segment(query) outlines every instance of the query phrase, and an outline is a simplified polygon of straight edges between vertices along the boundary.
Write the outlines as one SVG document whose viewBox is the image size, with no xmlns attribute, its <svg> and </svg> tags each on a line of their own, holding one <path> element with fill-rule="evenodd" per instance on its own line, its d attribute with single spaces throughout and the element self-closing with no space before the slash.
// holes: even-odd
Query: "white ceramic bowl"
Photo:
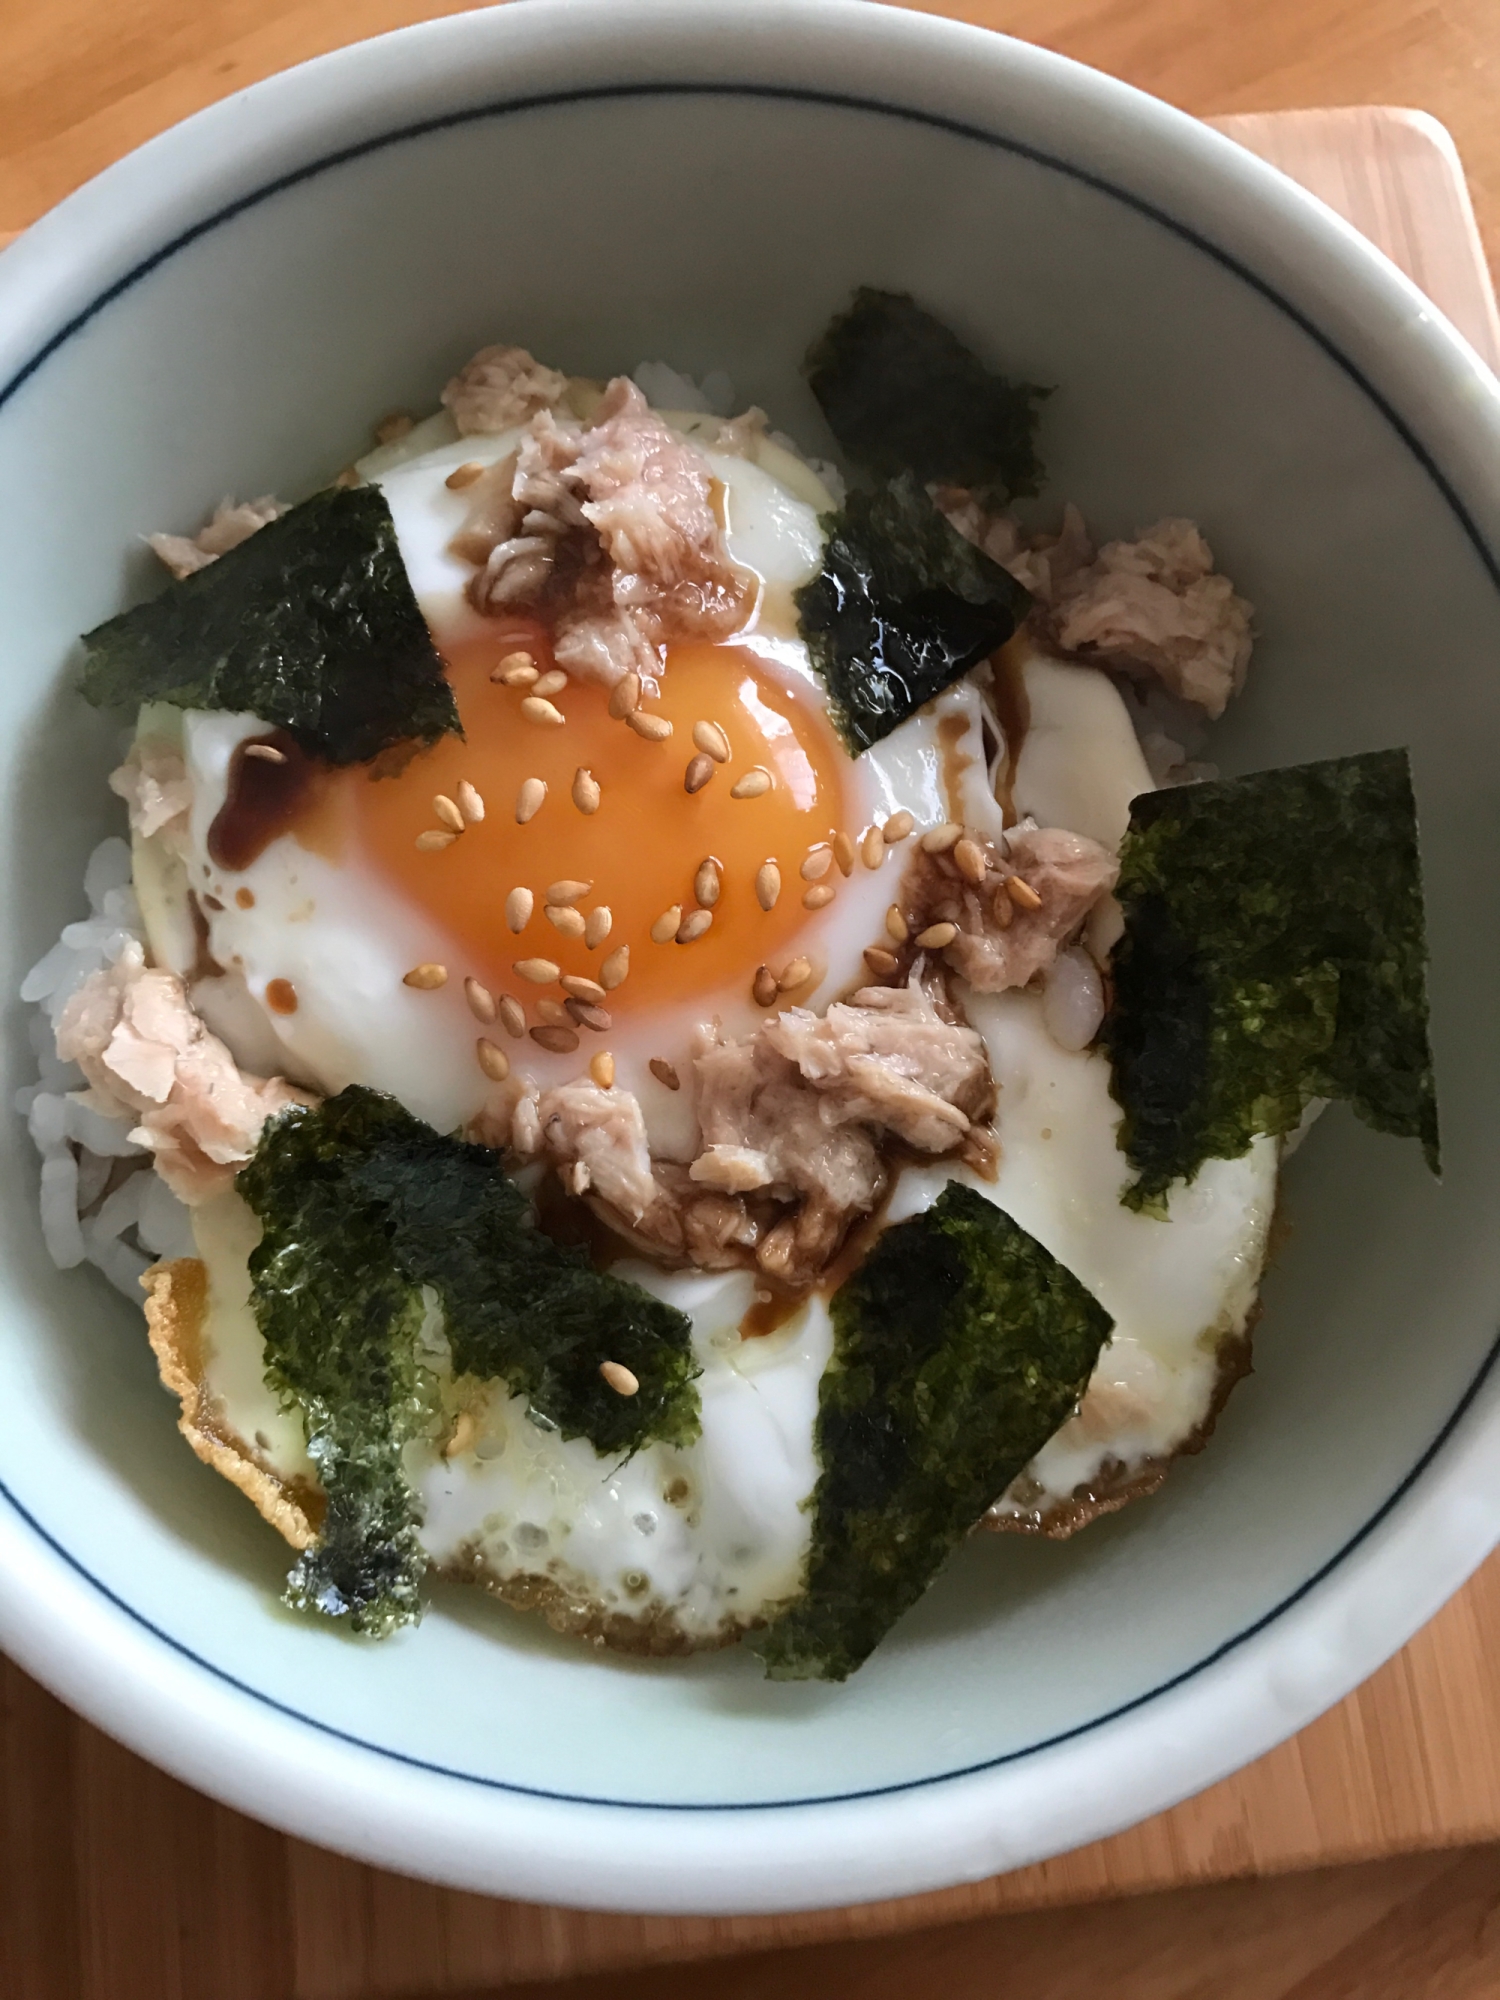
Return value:
<svg viewBox="0 0 1500 2000">
<path fill-rule="evenodd" d="M 1268 1283 L 1254 1380 L 1239 1389 L 1209 1453 L 1175 1469 L 1163 1494 L 1063 1546 L 980 1537 L 848 1686 L 767 1685 L 748 1654 L 653 1665 L 590 1656 L 472 1594 L 442 1590 L 421 1630 L 374 1649 L 277 1609 L 282 1546 L 178 1441 L 137 1320 L 93 1273 L 51 1270 L 34 1221 L 36 1167 L 16 1120 L 2 1130 L 6 1285 L 0 1330 L 0 1638 L 21 1663 L 133 1748 L 243 1809 L 374 1861 L 477 1889 L 594 1906 L 741 1912 L 894 1895 L 1000 1871 L 1111 1831 L 1218 1778 L 1309 1720 L 1396 1649 L 1488 1551 L 1500 1530 L 1500 1409 L 1491 1369 L 1500 1286 L 1500 1047 L 1493 889 L 1500 833 L 1500 390 L 1457 337 L 1393 269 L 1285 180 L 1176 112 L 1050 55 L 939 20 L 860 4 L 535 0 L 350 48 L 228 100 L 124 160 L 46 219 L 0 262 L 0 771 L 9 823 L 0 983 L 5 993 L 79 905 L 81 860 L 113 816 L 102 782 L 113 733 L 70 692 L 69 642 L 144 578 L 137 536 L 194 519 L 225 491 L 300 493 L 335 472 L 384 409 L 431 404 L 448 371 L 482 341 L 507 338 L 594 375 L 657 356 L 694 372 L 716 366 L 813 447 L 824 437 L 797 368 L 804 346 L 857 281 L 911 289 L 1006 367 L 1059 386 L 1042 424 L 1054 503 L 1073 496 L 1107 533 L 1174 511 L 1195 515 L 1261 619 L 1257 666 L 1214 751 L 1232 769 L 1409 742 L 1425 824 L 1446 1181 L 1430 1183 L 1416 1152 L 1331 1113 L 1287 1174 L 1292 1237 Z M 27 1069 L 14 1003 L 6 1052 L 13 1084 Z"/>
</svg>

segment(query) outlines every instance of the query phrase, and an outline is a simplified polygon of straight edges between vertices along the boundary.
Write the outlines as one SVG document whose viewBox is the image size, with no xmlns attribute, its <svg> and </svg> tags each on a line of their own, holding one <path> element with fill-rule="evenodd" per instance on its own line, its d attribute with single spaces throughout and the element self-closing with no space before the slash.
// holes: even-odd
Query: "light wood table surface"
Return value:
<svg viewBox="0 0 1500 2000">
<path fill-rule="evenodd" d="M 545 1990 L 673 2000 L 691 1988 L 741 2000 L 757 1995 L 1027 1994 L 1031 2000 L 1081 2000 L 1107 1986 L 1119 2000 L 1189 2000 L 1215 1989 L 1235 2000 L 1457 2000 L 1500 1995 L 1500 1850 L 1440 1851 L 1500 1839 L 1500 1557 L 1403 1654 L 1329 1715 L 1247 1771 L 1125 1835 L 1004 1878 L 917 1900 L 768 1921 L 597 1917 L 458 1895 L 376 1872 L 277 1835 L 184 1790 L 70 1716 L 14 1669 L 0 1663 L 0 2000 L 366 2000 L 366 1996 L 470 1996 L 594 1969 L 655 1966 L 651 1973 Z M 1426 286 L 1488 358 L 1500 359 L 1500 329 L 1479 246 L 1500 230 L 1500 1 L 1230 0 L 974 0 L 932 9 L 1041 40 L 1210 116 L 1344 210 Z M 151 132 L 263 74 L 362 35 L 456 8 L 387 0 L 115 0 L 0 0 L 0 239 Z M 1476 197 L 1477 226 L 1451 156 L 1422 120 L 1364 111 L 1270 122 L 1247 112 L 1370 99 L 1423 104 L 1456 134 Z M 667 1974 L 666 1961 L 750 1951 L 712 1973 Z M 1172 1889 L 1122 1905 L 1097 1899 Z M 1048 1906 L 1096 1902 L 1061 1919 Z"/>
</svg>

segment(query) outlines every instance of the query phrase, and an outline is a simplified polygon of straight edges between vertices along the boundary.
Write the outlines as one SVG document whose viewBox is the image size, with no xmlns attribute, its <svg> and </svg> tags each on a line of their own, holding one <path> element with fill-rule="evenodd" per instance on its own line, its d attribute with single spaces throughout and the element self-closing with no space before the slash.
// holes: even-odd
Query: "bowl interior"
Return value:
<svg viewBox="0 0 1500 2000">
<path fill-rule="evenodd" d="M 136 1316 L 92 1272 L 53 1272 L 35 1226 L 36 1163 L 17 1120 L 0 1128 L 7 1286 L 0 1312 L 0 1482 L 51 1538 L 137 1617 L 262 1698 L 391 1754 L 502 1785 L 588 1799 L 718 1804 L 851 1796 L 1023 1755 L 1151 1696 L 1257 1625 L 1337 1558 L 1413 1474 L 1487 1360 L 1500 1288 L 1500 1234 L 1479 1219 L 1500 1163 L 1500 1051 L 1490 1025 L 1496 931 L 1475 919 L 1472 884 L 1496 859 L 1500 593 L 1465 523 L 1367 385 L 1276 300 L 1160 216 L 1021 152 L 889 111 L 780 96 L 683 93 L 550 102 L 407 137 L 310 175 L 220 221 L 108 301 L 0 407 L 0 601 L 6 608 L 0 756 L 10 826 L 0 984 L 6 994 L 81 905 L 82 858 L 117 817 L 102 782 L 119 732 L 71 694 L 71 641 L 146 579 L 140 535 L 193 522 L 224 493 L 300 495 L 336 472 L 388 409 L 431 407 L 448 372 L 483 341 L 516 340 L 566 369 L 604 375 L 656 357 L 693 372 L 717 368 L 813 450 L 828 443 L 798 370 L 806 344 L 857 282 L 913 291 L 1000 367 L 1057 386 L 1042 420 L 1047 512 L 1074 498 L 1103 537 L 1175 512 L 1195 517 L 1259 618 L 1251 683 L 1209 752 L 1232 771 L 1399 743 L 1411 745 L 1424 827 L 1446 1180 L 1430 1182 L 1416 1152 L 1330 1112 L 1287 1172 L 1288 1239 L 1267 1283 L 1253 1379 L 1237 1390 L 1208 1454 L 1177 1466 L 1162 1494 L 1064 1546 L 979 1537 L 857 1679 L 843 1688 L 768 1686 L 747 1654 L 656 1665 L 590 1655 L 479 1596 L 443 1588 L 420 1630 L 370 1649 L 277 1608 L 285 1552 L 241 1500 L 180 1446 Z M 4 1062 L 11 1087 L 30 1080 L 21 1011 L 10 1001 Z"/>
</svg>

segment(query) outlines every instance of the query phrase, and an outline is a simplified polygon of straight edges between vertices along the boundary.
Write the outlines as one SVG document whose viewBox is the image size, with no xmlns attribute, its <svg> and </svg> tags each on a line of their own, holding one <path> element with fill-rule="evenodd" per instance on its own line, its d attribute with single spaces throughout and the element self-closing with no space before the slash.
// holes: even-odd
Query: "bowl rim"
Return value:
<svg viewBox="0 0 1500 2000">
<path fill-rule="evenodd" d="M 94 1578 L 0 1481 L 0 1636 L 19 1661 L 96 1722 L 181 1777 L 268 1821 L 372 1861 L 471 1888 L 602 1907 L 715 1911 L 783 1909 L 922 1890 L 1029 1862 L 1157 1811 L 1258 1755 L 1345 1693 L 1410 1636 L 1500 1540 L 1500 1472 L 1485 1464 L 1484 1440 L 1500 1418 L 1495 1342 L 1457 1407 L 1384 1504 L 1316 1573 L 1246 1629 L 1158 1687 L 1051 1739 L 976 1765 L 858 1792 L 780 1802 L 634 1802 L 559 1795 L 424 1764 L 301 1715 L 193 1653 Z M 198 114 L 108 169 L 4 252 L 8 299 L 0 314 L 0 409 L 67 340 L 152 270 L 243 210 L 357 157 L 442 128 L 570 100 L 690 92 L 772 97 L 884 112 L 1022 154 L 1124 201 L 1195 244 L 1290 315 L 1366 392 L 1425 467 L 1500 589 L 1500 566 L 1463 497 L 1431 449 L 1319 319 L 1260 269 L 1133 187 L 1018 137 L 923 104 L 748 76 L 621 78 L 449 108 L 295 158 L 331 109 L 377 117 L 414 66 L 426 87 L 461 95 L 479 49 L 497 67 L 524 44 L 565 65 L 605 29 L 639 58 L 647 31 L 713 25 L 715 65 L 764 65 L 766 26 L 795 29 L 800 64 L 815 33 L 889 60 L 889 83 L 914 55 L 944 72 L 957 60 L 1113 121 L 1127 158 L 1143 150 L 1169 182 L 1190 163 L 1221 206 L 1276 223 L 1284 262 L 1321 256 L 1328 301 L 1416 337 L 1396 374 L 1427 374 L 1480 406 L 1491 449 L 1500 439 L 1500 392 L 1486 369 L 1418 291 L 1357 233 L 1243 149 L 1157 101 L 1067 60 L 976 28 L 857 1 L 531 0 L 527 7 L 432 21 L 321 57 Z M 253 109 L 259 152 L 291 149 L 294 163 L 202 211 L 202 188 L 245 137 L 245 108 Z M 135 259 L 87 294 L 123 219 Z M 18 361 L 29 328 L 52 326 Z M 469 1808 L 455 1813 L 454 1787 L 470 1787 Z M 1465 484 L 1486 487 L 1478 464 Z"/>
</svg>

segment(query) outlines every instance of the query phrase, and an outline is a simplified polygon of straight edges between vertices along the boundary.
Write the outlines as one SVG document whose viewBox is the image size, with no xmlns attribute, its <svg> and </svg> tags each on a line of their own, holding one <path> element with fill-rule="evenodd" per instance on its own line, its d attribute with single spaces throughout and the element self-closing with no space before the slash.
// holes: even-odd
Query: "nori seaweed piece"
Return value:
<svg viewBox="0 0 1500 2000">
<path fill-rule="evenodd" d="M 265 1228 L 251 1261 L 252 1303 L 267 1349 L 267 1380 L 305 1413 L 310 1450 L 329 1500 L 323 1538 L 296 1563 L 287 1593 L 294 1606 L 348 1615 L 354 1630 L 378 1636 L 420 1614 L 418 1586 L 425 1565 L 415 1499 L 402 1471 L 401 1448 L 428 1425 L 435 1394 L 417 1359 L 425 1286 L 439 1297 L 456 1374 L 501 1381 L 529 1399 L 533 1420 L 568 1437 L 585 1436 L 603 1456 L 631 1452 L 653 1440 L 689 1444 L 699 1431 L 689 1318 L 632 1283 L 593 1270 L 584 1251 L 559 1245 L 532 1226 L 526 1200 L 490 1149 L 440 1135 L 382 1093 L 354 1085 L 314 1110 L 294 1108 L 270 1122 L 237 1185 Z M 599 1377 L 605 1359 L 621 1361 L 639 1378 L 639 1394 L 622 1398 Z"/>
<path fill-rule="evenodd" d="M 771 1679 L 843 1679 L 861 1665 L 901 1615 L 922 1595 L 949 1554 L 1067 1417 L 1082 1395 L 1113 1322 L 1106 1311 L 1043 1247 L 998 1207 L 970 1187 L 951 1181 L 930 1210 L 889 1228 L 833 1299 L 834 1357 L 821 1382 L 817 1440 L 822 1470 L 811 1502 L 814 1518 L 805 1589 L 755 1642 Z"/>
<path fill-rule="evenodd" d="M 388 505 L 376 486 L 320 491 L 204 568 L 84 635 L 83 694 L 97 706 L 132 706 L 159 700 L 184 708 L 247 712 L 290 730 L 305 750 L 338 765 L 363 762 L 400 741 L 430 744 L 449 731 L 462 734 L 456 704 L 401 558 Z"/>
<path fill-rule="evenodd" d="M 1039 406 L 1049 390 L 993 374 L 949 329 L 906 295 L 862 287 L 809 351 L 805 364 L 811 387 L 838 442 L 849 459 L 880 480 L 910 469 L 921 482 L 962 486 L 995 501 L 1038 493 L 1044 474 L 1033 442 Z"/>
<path fill-rule="evenodd" d="M 1291 1132 L 1313 1098 L 1342 1098 L 1376 1130 L 1420 1139 L 1431 1170 L 1439 1168 L 1438 1122 L 1427 1027 L 1426 949 L 1416 817 L 1407 753 L 1390 750 L 1159 791 L 1133 800 L 1117 889 L 1126 926 L 1113 958 L 1114 1000 L 1101 1037 L 1113 1061 L 1113 1091 L 1124 1112 L 1120 1144 L 1137 1178 L 1124 1197 L 1128 1207 L 1160 1213 L 1172 1183 L 1193 1178 L 1205 1159 L 1240 1157 L 1256 1135 Z"/>
<path fill-rule="evenodd" d="M 984 659 L 1011 636 L 1030 610 L 1031 598 L 1018 580 L 952 529 L 913 474 L 906 473 L 877 489 L 853 491 L 841 511 L 820 518 L 826 539 L 821 572 L 795 593 L 800 631 L 827 691 L 832 716 L 855 756 L 891 731 L 919 707 Z"/>
</svg>

